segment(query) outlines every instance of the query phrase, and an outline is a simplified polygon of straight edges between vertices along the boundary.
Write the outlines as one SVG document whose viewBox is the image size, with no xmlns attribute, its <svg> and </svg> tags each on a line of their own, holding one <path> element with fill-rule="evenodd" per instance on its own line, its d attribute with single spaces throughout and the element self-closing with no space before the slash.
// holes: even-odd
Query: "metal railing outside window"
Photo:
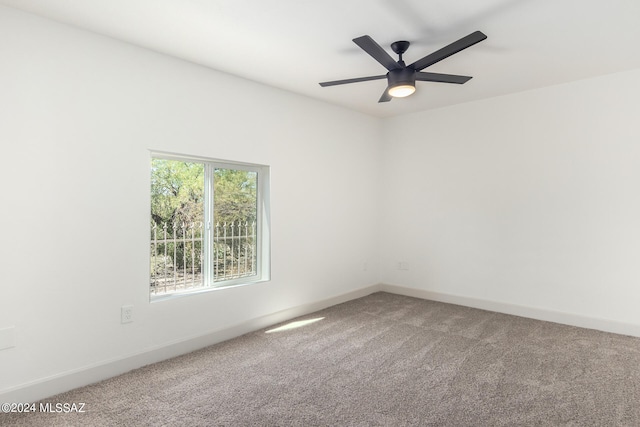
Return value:
<svg viewBox="0 0 640 427">
<path fill-rule="evenodd" d="M 206 282 L 203 275 L 204 249 L 204 226 L 203 222 L 193 223 L 180 222 L 171 224 L 151 224 L 150 258 L 151 262 L 150 281 L 150 291 L 152 295 L 203 288 Z M 212 271 L 213 277 L 211 281 L 215 288 L 215 283 L 257 275 L 256 240 L 256 224 L 244 220 L 228 223 L 216 224 L 213 230 Z"/>
</svg>

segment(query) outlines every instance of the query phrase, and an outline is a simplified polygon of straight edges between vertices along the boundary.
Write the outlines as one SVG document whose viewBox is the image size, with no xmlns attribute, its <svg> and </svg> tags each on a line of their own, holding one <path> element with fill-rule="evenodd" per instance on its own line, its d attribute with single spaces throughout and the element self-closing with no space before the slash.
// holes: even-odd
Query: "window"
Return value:
<svg viewBox="0 0 640 427">
<path fill-rule="evenodd" d="M 268 166 L 185 157 L 153 152 L 151 162 L 150 294 L 153 299 L 171 295 L 188 293 L 267 280 L 269 279 Z"/>
</svg>

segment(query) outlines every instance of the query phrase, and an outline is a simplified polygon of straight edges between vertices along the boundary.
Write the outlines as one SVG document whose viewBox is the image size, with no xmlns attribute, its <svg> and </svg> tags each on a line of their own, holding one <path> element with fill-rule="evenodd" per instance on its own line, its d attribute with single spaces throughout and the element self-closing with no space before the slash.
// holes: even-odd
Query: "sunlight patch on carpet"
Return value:
<svg viewBox="0 0 640 427">
<path fill-rule="evenodd" d="M 291 322 L 282 326 L 272 329 L 266 331 L 265 333 L 269 333 L 278 332 L 295 329 L 320 321 L 324 319 L 324 317 L 319 317 L 321 318 L 316 318 L 310 319 Z"/>
</svg>

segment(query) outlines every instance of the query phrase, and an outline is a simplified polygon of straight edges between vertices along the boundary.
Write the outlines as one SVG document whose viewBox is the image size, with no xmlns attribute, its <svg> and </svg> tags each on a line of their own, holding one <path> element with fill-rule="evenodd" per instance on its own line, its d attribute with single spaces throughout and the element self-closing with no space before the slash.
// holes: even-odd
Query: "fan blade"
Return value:
<svg viewBox="0 0 640 427">
<path fill-rule="evenodd" d="M 378 102 L 380 103 L 383 102 L 388 102 L 393 98 L 389 94 L 388 92 L 389 88 L 387 87 L 381 97 Z"/>
<path fill-rule="evenodd" d="M 431 54 L 426 56 L 410 65 L 408 67 L 412 68 L 417 71 L 419 71 L 440 61 L 477 43 L 486 39 L 486 35 L 479 31 L 470 34 Z"/>
<path fill-rule="evenodd" d="M 341 80 L 325 82 L 318 83 L 323 87 L 331 86 L 336 85 L 346 84 L 359 82 L 375 80 L 384 79 L 388 76 L 385 75 L 381 75 L 377 76 L 373 76 L 356 78 Z"/>
<path fill-rule="evenodd" d="M 382 65 L 389 71 L 401 68 L 401 67 L 385 50 L 368 35 L 365 35 L 351 40 L 377 61 Z"/>
<path fill-rule="evenodd" d="M 463 84 L 473 77 L 467 76 L 454 75 L 446 74 L 435 73 L 423 72 L 416 72 L 416 80 L 419 81 L 440 82 L 444 83 L 448 83 Z"/>
</svg>

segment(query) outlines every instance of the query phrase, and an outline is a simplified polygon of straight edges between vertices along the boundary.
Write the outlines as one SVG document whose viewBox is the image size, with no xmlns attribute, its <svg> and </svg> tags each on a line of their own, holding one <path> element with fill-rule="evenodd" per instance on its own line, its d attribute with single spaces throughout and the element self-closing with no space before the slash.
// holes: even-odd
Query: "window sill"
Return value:
<svg viewBox="0 0 640 427">
<path fill-rule="evenodd" d="M 248 282 L 240 280 L 231 283 L 218 286 L 208 287 L 203 287 L 194 289 L 163 294 L 150 295 L 150 303 L 173 300 L 179 298 L 185 297 L 218 291 L 247 286 L 268 282 L 271 280 L 269 279 L 260 279 Z"/>
</svg>

